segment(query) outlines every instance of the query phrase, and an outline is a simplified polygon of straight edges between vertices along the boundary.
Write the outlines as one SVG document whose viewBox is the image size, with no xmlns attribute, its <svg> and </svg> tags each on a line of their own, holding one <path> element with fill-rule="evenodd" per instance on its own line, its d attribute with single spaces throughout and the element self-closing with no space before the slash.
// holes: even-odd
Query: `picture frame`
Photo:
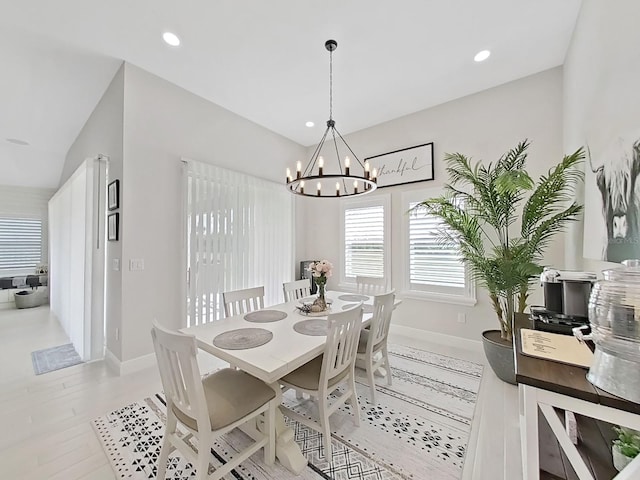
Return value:
<svg viewBox="0 0 640 480">
<path fill-rule="evenodd" d="M 109 211 L 114 210 L 119 208 L 119 180 L 117 179 L 108 184 L 107 195 L 107 205 Z"/>
<path fill-rule="evenodd" d="M 117 212 L 107 215 L 107 237 L 108 241 L 119 241 L 119 213 Z"/>
<path fill-rule="evenodd" d="M 405 148 L 370 157 L 364 159 L 370 163 L 371 172 L 375 168 L 378 174 L 377 187 L 382 188 L 390 186 L 415 183 L 425 181 L 434 180 L 434 161 L 433 142 L 423 144 Z"/>
</svg>

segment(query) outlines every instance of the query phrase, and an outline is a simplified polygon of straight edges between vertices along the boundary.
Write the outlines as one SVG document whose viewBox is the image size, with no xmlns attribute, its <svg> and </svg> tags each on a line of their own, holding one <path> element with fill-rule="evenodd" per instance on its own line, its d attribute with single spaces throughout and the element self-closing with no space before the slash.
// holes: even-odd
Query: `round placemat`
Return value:
<svg viewBox="0 0 640 480">
<path fill-rule="evenodd" d="M 283 319 L 287 317 L 287 313 L 277 310 L 261 310 L 252 312 L 245 315 L 244 319 L 249 322 L 260 323 L 266 323 L 278 321 Z"/>
<path fill-rule="evenodd" d="M 259 328 L 242 328 L 225 332 L 218 335 L 213 339 L 213 345 L 219 348 L 233 350 L 238 350 L 254 348 L 265 344 L 272 340 L 273 336 L 272 332 L 268 330 Z"/>
<path fill-rule="evenodd" d="M 373 313 L 373 306 L 368 304 L 364 304 L 362 305 L 364 313 Z M 347 304 L 342 307 L 342 310 L 347 310 L 355 307 L 359 304 L 352 303 L 354 304 Z"/>
<path fill-rule="evenodd" d="M 368 296 L 353 294 L 345 294 L 338 297 L 340 300 L 354 302 L 365 301 L 369 299 L 369 297 Z"/>
<path fill-rule="evenodd" d="M 294 330 L 299 333 L 304 335 L 315 336 L 326 336 L 328 331 L 328 323 L 327 319 L 310 319 L 304 320 L 298 322 L 293 325 Z"/>
</svg>

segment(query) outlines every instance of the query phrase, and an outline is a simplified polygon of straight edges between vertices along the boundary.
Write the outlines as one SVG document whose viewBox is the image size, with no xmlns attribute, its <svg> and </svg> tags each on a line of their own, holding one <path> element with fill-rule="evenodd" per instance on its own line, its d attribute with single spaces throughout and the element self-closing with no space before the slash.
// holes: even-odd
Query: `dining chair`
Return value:
<svg viewBox="0 0 640 480">
<path fill-rule="evenodd" d="M 287 302 L 295 300 L 298 300 L 311 295 L 311 284 L 309 279 L 296 280 L 298 281 L 287 282 L 283 283 L 284 300 Z"/>
<path fill-rule="evenodd" d="M 388 292 L 388 287 L 386 278 L 365 276 L 356 276 L 356 281 L 358 293 L 369 296 L 382 294 Z"/>
<path fill-rule="evenodd" d="M 225 317 L 228 317 L 252 312 L 264 308 L 264 286 L 225 292 L 222 293 L 225 313 Z"/>
<path fill-rule="evenodd" d="M 174 447 L 196 468 L 196 480 L 219 480 L 264 446 L 264 462 L 270 466 L 275 461 L 275 410 L 278 404 L 275 390 L 260 380 L 244 372 L 227 368 L 219 370 L 202 378 L 196 361 L 197 347 L 195 337 L 167 330 L 154 322 L 151 332 L 156 357 L 166 400 L 167 413 L 166 427 L 157 467 L 157 479 L 165 479 L 168 456 Z M 252 420 L 258 421 L 260 430 L 250 426 L 245 427 L 256 441 L 217 469 L 209 476 L 210 449 L 214 444 L 215 439 Z M 192 437 L 196 437 L 199 445 L 197 454 L 187 443 Z M 264 418 L 264 423 L 257 418 L 261 414 Z M 178 424 L 182 427 L 179 433 Z M 183 436 L 182 431 L 188 432 Z"/>
<path fill-rule="evenodd" d="M 355 383 L 355 362 L 363 311 L 361 301 L 356 307 L 328 315 L 328 330 L 324 353 L 310 361 L 283 377 L 280 382 L 284 387 L 283 391 L 294 389 L 298 393 L 306 393 L 317 401 L 319 412 L 319 421 L 317 422 L 286 407 L 287 415 L 312 429 L 322 433 L 326 461 L 330 463 L 332 459 L 331 434 L 329 418 L 341 405 L 349 401 L 354 417 L 355 426 L 360 426 L 359 408 Z M 345 384 L 346 390 L 330 405 L 328 396 L 336 390 L 339 384 Z"/>
<path fill-rule="evenodd" d="M 395 295 L 395 290 L 389 292 L 381 295 L 374 296 L 373 315 L 368 329 L 361 329 L 356 359 L 363 363 L 366 373 L 371 391 L 371 398 L 372 404 L 376 405 L 376 395 L 375 372 L 382 367 L 384 367 L 388 385 L 392 385 L 392 377 L 389 360 L 387 345 L 387 340 L 392 313 L 394 309 Z"/>
</svg>

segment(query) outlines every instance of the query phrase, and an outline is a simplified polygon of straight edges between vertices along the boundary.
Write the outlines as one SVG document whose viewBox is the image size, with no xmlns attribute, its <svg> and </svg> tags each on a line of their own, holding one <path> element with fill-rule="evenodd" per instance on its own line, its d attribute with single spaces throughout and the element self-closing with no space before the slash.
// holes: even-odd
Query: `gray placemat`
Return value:
<svg viewBox="0 0 640 480">
<path fill-rule="evenodd" d="M 368 304 L 364 304 L 362 305 L 364 313 L 373 313 L 373 306 Z M 342 310 L 347 310 L 355 307 L 359 304 L 353 303 L 351 304 L 347 304 L 342 307 Z"/>
<path fill-rule="evenodd" d="M 304 335 L 315 336 L 326 336 L 328 331 L 328 319 L 309 319 L 307 320 L 303 320 L 298 322 L 293 325 L 294 330 L 299 333 Z"/>
<path fill-rule="evenodd" d="M 344 301 L 357 302 L 362 301 L 366 301 L 370 298 L 368 296 L 353 294 L 343 294 L 345 295 L 341 295 L 337 298 Z"/>
<path fill-rule="evenodd" d="M 240 329 L 231 330 L 218 335 L 213 340 L 213 345 L 219 348 L 233 350 L 238 350 L 254 348 L 265 344 L 272 340 L 273 336 L 272 332 L 268 330 L 259 328 L 242 328 Z"/>
<path fill-rule="evenodd" d="M 244 319 L 249 322 L 260 323 L 266 323 L 278 321 L 283 319 L 287 317 L 287 313 L 277 310 L 261 310 L 252 312 L 245 315 Z"/>
</svg>

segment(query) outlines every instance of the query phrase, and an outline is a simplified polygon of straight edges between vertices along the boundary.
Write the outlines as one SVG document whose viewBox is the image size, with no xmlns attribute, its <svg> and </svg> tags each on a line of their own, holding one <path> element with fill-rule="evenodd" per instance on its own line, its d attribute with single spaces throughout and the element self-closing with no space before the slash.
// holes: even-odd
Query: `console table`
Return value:
<svg viewBox="0 0 640 480">
<path fill-rule="evenodd" d="M 640 430 L 640 405 L 609 394 L 592 385 L 586 378 L 587 369 L 524 355 L 522 351 L 520 328 L 532 328 L 528 315 L 517 313 L 514 322 L 514 330 L 516 373 L 519 391 L 519 403 L 523 475 L 524 480 L 540 480 L 538 414 L 542 413 L 561 447 L 580 480 L 601 480 L 598 472 L 590 469 L 578 449 L 572 442 L 556 410 L 556 408 L 599 420 Z M 640 478 L 640 455 L 615 477 L 616 480 L 630 480 Z"/>
</svg>

